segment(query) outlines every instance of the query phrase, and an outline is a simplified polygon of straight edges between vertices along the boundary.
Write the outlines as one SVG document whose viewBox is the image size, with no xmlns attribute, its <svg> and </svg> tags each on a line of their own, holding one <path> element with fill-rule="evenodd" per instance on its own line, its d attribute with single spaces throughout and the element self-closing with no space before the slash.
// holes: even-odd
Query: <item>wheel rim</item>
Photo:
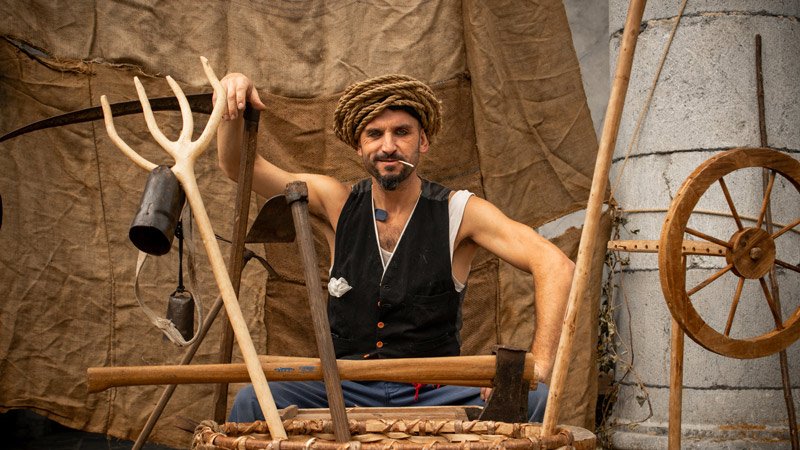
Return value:
<svg viewBox="0 0 800 450">
<path fill-rule="evenodd" d="M 725 176 L 739 169 L 758 167 L 766 168 L 772 171 L 771 188 L 775 175 L 779 174 L 793 185 L 800 194 L 800 162 L 782 153 L 767 148 L 731 149 L 714 156 L 699 166 L 684 182 L 672 202 L 662 229 L 659 256 L 659 263 L 661 286 L 671 314 L 687 335 L 704 348 L 722 355 L 739 358 L 754 358 L 769 355 L 784 349 L 800 337 L 800 308 L 795 309 L 788 317 L 782 318 L 764 281 L 765 275 L 775 263 L 780 263 L 797 272 L 798 268 L 776 259 L 776 240 L 780 235 L 773 237 L 761 228 L 763 216 L 763 207 L 756 227 L 743 228 L 724 182 Z M 758 280 L 776 324 L 772 331 L 747 339 L 733 339 L 728 335 L 745 280 Z M 688 222 L 698 202 L 706 191 L 716 182 L 720 182 L 739 228 L 726 242 L 688 228 Z M 725 245 L 727 265 L 693 289 L 687 291 L 682 249 L 685 233 L 693 234 L 707 240 Z M 690 296 L 729 273 L 739 278 L 725 331 L 721 333 L 706 323 L 693 305 Z M 771 194 L 768 189 L 765 199 Z"/>
</svg>

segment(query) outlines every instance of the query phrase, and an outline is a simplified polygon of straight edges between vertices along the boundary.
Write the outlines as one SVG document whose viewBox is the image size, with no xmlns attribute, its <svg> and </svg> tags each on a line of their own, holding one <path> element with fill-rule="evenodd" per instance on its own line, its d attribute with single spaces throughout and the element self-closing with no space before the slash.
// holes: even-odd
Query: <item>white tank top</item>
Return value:
<svg viewBox="0 0 800 450">
<path fill-rule="evenodd" d="M 465 208 L 468 200 L 474 194 L 466 190 L 459 190 L 454 193 L 449 201 L 449 241 L 450 259 L 452 264 L 454 250 L 454 245 L 463 217 Z M 388 265 L 393 253 L 385 250 L 378 245 L 381 255 L 384 271 Z M 452 278 L 457 292 L 461 292 L 465 288 L 466 280 L 462 282 L 452 275 Z M 404 227 L 403 233 L 406 231 Z"/>
</svg>

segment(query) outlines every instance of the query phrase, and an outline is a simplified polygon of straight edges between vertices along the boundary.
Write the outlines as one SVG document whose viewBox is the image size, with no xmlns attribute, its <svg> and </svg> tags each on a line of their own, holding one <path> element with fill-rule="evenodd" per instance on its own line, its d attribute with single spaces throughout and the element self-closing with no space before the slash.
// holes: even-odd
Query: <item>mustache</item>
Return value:
<svg viewBox="0 0 800 450">
<path fill-rule="evenodd" d="M 379 162 L 384 161 L 382 162 L 391 161 L 404 161 L 404 158 L 402 156 L 394 154 L 389 154 L 381 152 L 382 153 L 377 153 L 373 159 L 374 161 Z"/>
<path fill-rule="evenodd" d="M 399 157 L 377 157 L 372 161 L 375 162 L 387 162 L 396 161 L 401 163 L 402 164 L 411 168 L 415 168 L 415 165 Z"/>
</svg>

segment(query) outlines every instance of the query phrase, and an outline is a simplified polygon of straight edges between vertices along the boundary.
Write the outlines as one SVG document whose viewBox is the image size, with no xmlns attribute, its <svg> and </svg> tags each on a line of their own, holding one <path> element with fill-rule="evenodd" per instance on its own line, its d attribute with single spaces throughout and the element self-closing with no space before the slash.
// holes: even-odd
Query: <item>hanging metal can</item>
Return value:
<svg viewBox="0 0 800 450">
<path fill-rule="evenodd" d="M 170 295 L 167 309 L 166 318 L 172 322 L 180 333 L 184 340 L 188 341 L 193 337 L 194 331 L 194 316 L 195 302 L 191 293 L 185 290 L 177 290 Z"/>
<path fill-rule="evenodd" d="M 185 195 L 178 180 L 168 166 L 158 166 L 152 170 L 147 180 L 138 211 L 134 218 L 129 231 L 129 239 L 140 250 L 149 254 L 157 256 L 163 255 L 169 252 L 174 237 L 175 229 L 185 201 Z"/>
</svg>

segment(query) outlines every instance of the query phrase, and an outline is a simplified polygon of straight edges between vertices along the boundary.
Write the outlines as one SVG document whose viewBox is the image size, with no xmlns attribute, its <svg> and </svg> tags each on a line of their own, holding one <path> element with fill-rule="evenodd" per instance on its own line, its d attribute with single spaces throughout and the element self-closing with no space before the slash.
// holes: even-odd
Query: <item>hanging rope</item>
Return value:
<svg viewBox="0 0 800 450">
<path fill-rule="evenodd" d="M 196 331 L 190 340 L 185 340 L 172 321 L 158 315 L 142 301 L 139 290 L 139 277 L 149 254 L 140 251 L 137 259 L 134 288 L 134 294 L 137 302 L 151 323 L 159 329 L 171 342 L 182 347 L 191 345 L 199 337 Z M 199 295 L 194 295 L 191 289 L 197 285 L 194 256 L 195 252 L 193 238 L 193 224 L 190 206 L 187 202 L 182 213 L 181 221 L 185 224 L 182 231 L 186 242 L 187 267 L 189 276 L 189 289 L 185 289 L 195 298 L 195 308 L 198 319 L 198 326 L 203 323 L 203 313 L 202 302 Z M 183 284 L 182 273 L 179 277 L 179 286 Z"/>
<path fill-rule="evenodd" d="M 658 65 L 655 75 L 646 99 L 637 119 L 621 168 L 611 188 L 609 198 L 613 199 L 622 177 L 628 160 L 633 148 L 638 145 L 641 127 L 649 110 L 654 94 L 654 92 L 659 81 L 661 73 L 674 38 L 682 17 L 688 0 L 683 0 L 679 9 L 679 11 Z"/>
</svg>

